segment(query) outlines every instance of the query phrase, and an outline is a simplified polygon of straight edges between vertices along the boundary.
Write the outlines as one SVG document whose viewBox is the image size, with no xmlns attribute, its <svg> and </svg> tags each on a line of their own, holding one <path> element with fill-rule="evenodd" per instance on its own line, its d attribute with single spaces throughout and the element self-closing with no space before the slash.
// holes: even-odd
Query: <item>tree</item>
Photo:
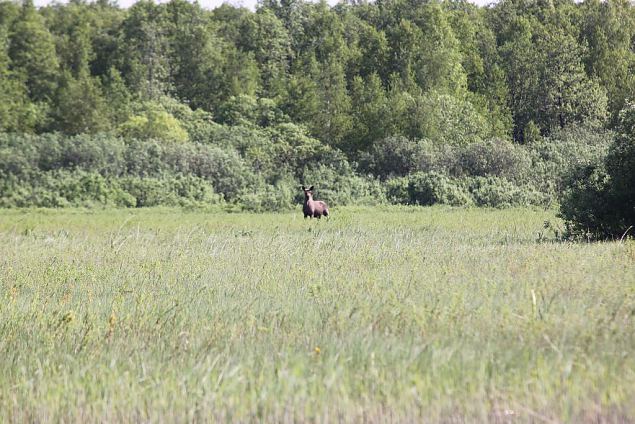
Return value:
<svg viewBox="0 0 635 424">
<path fill-rule="evenodd" d="M 607 113 L 607 99 L 605 90 L 595 81 L 588 78 L 584 70 L 581 60 L 585 53 L 583 47 L 579 45 L 575 39 L 554 28 L 542 37 L 538 46 L 541 52 L 542 66 L 542 77 L 537 92 L 538 96 L 534 101 L 537 107 L 536 123 L 547 133 L 557 128 L 563 128 L 574 123 L 585 123 L 600 126 L 606 121 Z"/>
<path fill-rule="evenodd" d="M 225 83 L 224 67 L 226 62 L 223 52 L 223 42 L 215 37 L 203 11 L 197 4 L 193 5 L 183 0 L 172 0 L 167 6 L 167 11 L 169 24 L 166 33 L 166 41 L 170 46 L 171 77 L 177 97 L 194 108 L 202 108 L 209 111 L 214 111 L 222 101 L 228 97 L 228 88 Z"/>
<path fill-rule="evenodd" d="M 531 122 L 537 125 L 543 135 L 572 124 L 585 123 L 598 126 L 605 122 L 607 111 L 607 100 L 605 91 L 597 83 L 586 75 L 581 59 L 586 52 L 576 39 L 558 27 L 545 27 L 539 26 L 534 31 L 529 20 L 519 16 L 514 22 L 513 29 L 501 49 L 501 56 L 507 72 L 509 91 L 509 105 L 514 117 L 514 138 L 522 142 L 527 125 Z"/>
<path fill-rule="evenodd" d="M 322 141 L 332 146 L 343 148 L 345 151 L 349 146 L 345 146 L 344 142 L 349 134 L 352 127 L 351 106 L 351 102 L 348 93 L 344 71 L 341 63 L 332 62 L 322 65 L 316 78 L 318 90 L 319 108 L 314 116 L 310 119 L 309 124 L 312 134 Z"/>
<path fill-rule="evenodd" d="M 90 65 L 95 56 L 92 46 L 92 41 L 97 19 L 93 18 L 87 5 L 76 2 L 71 2 L 67 7 L 48 9 L 46 15 L 48 18 L 50 30 L 55 39 L 57 55 L 61 69 L 70 72 L 72 76 L 76 78 L 82 73 L 89 72 Z"/>
<path fill-rule="evenodd" d="M 5 27 L 0 26 L 0 131 L 21 132 L 31 132 L 34 128 L 37 122 L 37 110 L 31 103 L 28 98 L 27 89 L 24 83 L 15 73 L 10 70 L 10 61 L 8 53 L 8 46 Z"/>
<path fill-rule="evenodd" d="M 23 4 L 20 15 L 13 24 L 9 38 L 10 42 L 9 53 L 11 69 L 20 79 L 24 81 L 28 91 L 29 98 L 36 102 L 47 102 L 51 100 L 57 86 L 58 70 L 59 66 L 53 37 L 45 25 L 43 18 L 38 14 L 31 0 L 26 0 Z"/>
<path fill-rule="evenodd" d="M 585 57 L 585 65 L 588 74 L 598 80 L 607 93 L 608 105 L 612 123 L 617 124 L 618 112 L 622 109 L 626 102 L 635 95 L 635 75 L 632 71 L 635 66 L 635 53 L 630 45 L 635 34 L 635 18 L 632 5 L 626 0 L 610 0 L 601 2 L 597 0 L 586 0 L 581 6 L 583 17 L 581 32 L 582 38 L 588 46 L 588 53 Z"/>
<path fill-rule="evenodd" d="M 615 235 L 619 235 L 619 231 L 625 231 L 630 226 L 635 225 L 635 104 L 628 102 L 618 115 L 617 135 L 616 140 L 609 152 L 606 161 L 606 168 L 611 180 L 610 191 L 616 216 L 612 227 Z"/>
<path fill-rule="evenodd" d="M 530 21 L 522 17 L 515 19 L 509 33 L 504 43 L 500 48 L 500 53 L 503 65 L 506 72 L 509 95 L 508 105 L 514 119 L 513 138 L 518 141 L 523 141 L 524 130 L 527 125 L 535 120 L 536 100 L 539 96 L 538 92 L 541 74 L 539 59 L 539 55 L 532 41 L 533 37 Z"/>
<path fill-rule="evenodd" d="M 61 79 L 60 86 L 56 97 L 55 108 L 53 112 L 54 122 L 54 128 L 68 134 L 93 133 L 109 129 L 108 113 L 103 96 L 99 79 L 92 77 L 84 69 L 75 79 L 70 71 L 66 71 Z"/>
<path fill-rule="evenodd" d="M 352 84 L 351 91 L 353 126 L 350 143 L 354 146 L 355 150 L 366 150 L 376 141 L 382 139 L 390 134 L 393 130 L 390 115 L 391 108 L 380 78 L 375 72 L 364 79 L 360 77 L 355 77 Z"/>
<path fill-rule="evenodd" d="M 465 95 L 467 88 L 467 77 L 462 65 L 462 56 L 459 48 L 459 44 L 446 17 L 446 13 L 438 3 L 430 3 L 420 8 L 419 17 L 414 21 L 421 30 L 422 43 L 418 52 L 418 56 L 414 71 L 418 85 L 425 91 L 433 91 L 446 93 L 460 98 Z"/>
<path fill-rule="evenodd" d="M 285 81 L 287 75 L 291 53 L 289 36 L 282 22 L 277 18 L 273 12 L 266 8 L 260 8 L 255 15 L 248 16 L 243 22 L 242 37 L 239 47 L 247 51 L 253 52 L 255 59 L 259 65 L 262 84 L 261 96 L 271 98 L 278 98 L 284 95 Z"/>
<path fill-rule="evenodd" d="M 299 66 L 298 70 L 291 73 L 287 82 L 286 95 L 281 106 L 283 111 L 295 121 L 302 123 L 308 123 L 316 116 L 320 108 L 320 102 L 318 92 L 318 85 L 313 77 L 318 71 L 318 64 L 314 57 L 310 57 L 306 66 Z"/>
<path fill-rule="evenodd" d="M 127 81 L 129 86 L 145 100 L 155 100 L 171 91 L 169 53 L 169 45 L 166 35 L 166 25 L 162 7 L 149 0 L 141 0 L 134 4 L 129 10 L 127 18 L 122 22 L 122 39 L 118 46 L 122 49 L 120 53 L 123 62 L 121 70 Z"/>
<path fill-rule="evenodd" d="M 132 94 L 125 84 L 120 72 L 113 66 L 106 77 L 102 77 L 102 89 L 107 115 L 107 119 L 114 128 L 127 120 L 132 113 Z"/>
</svg>

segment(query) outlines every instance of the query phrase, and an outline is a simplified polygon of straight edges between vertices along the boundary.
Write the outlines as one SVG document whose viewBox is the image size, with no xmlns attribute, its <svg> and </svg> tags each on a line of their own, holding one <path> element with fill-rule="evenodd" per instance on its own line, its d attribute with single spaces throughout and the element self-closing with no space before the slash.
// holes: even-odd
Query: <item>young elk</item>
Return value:
<svg viewBox="0 0 635 424">
<path fill-rule="evenodd" d="M 304 192 L 305 199 L 304 201 L 303 208 L 304 218 L 310 217 L 312 218 L 314 217 L 319 219 L 323 216 L 327 217 L 329 214 L 328 207 L 326 203 L 322 201 L 317 201 L 313 200 L 313 191 L 314 187 L 305 188 L 305 186 L 300 186 Z"/>
</svg>

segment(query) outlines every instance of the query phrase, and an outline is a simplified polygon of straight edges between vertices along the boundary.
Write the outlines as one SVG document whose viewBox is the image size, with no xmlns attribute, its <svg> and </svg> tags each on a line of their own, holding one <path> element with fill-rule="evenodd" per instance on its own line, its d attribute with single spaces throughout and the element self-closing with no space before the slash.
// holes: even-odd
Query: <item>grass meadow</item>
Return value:
<svg viewBox="0 0 635 424">
<path fill-rule="evenodd" d="M 121 210 L 0 210 L 0 422 L 190 422 L 194 421 L 289 422 L 635 422 L 635 242 L 570 243 L 556 241 L 553 229 L 561 225 L 553 211 L 526 209 L 383 208 L 334 209 L 330 220 L 303 220 L 300 210 L 276 214 L 235 214 L 169 209 Z"/>
</svg>

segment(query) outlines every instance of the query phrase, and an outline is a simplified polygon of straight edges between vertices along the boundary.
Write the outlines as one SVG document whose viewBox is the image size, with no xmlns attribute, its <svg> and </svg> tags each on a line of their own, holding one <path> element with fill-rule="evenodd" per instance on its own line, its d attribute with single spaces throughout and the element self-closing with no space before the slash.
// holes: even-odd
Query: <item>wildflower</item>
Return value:
<svg viewBox="0 0 635 424">
<path fill-rule="evenodd" d="M 72 311 L 68 311 L 62 318 L 61 321 L 66 324 L 69 324 L 75 320 L 75 315 Z"/>
</svg>

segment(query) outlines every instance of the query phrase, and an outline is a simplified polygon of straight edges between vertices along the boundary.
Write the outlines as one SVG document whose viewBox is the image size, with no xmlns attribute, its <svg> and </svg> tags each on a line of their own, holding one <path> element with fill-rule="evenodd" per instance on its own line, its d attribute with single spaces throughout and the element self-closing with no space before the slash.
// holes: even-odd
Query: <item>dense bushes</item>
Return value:
<svg viewBox="0 0 635 424">
<path fill-rule="evenodd" d="M 85 207 L 102 206 L 133 207 L 160 206 L 204 206 L 218 204 L 221 196 L 215 194 L 210 184 L 199 177 L 178 175 L 159 178 L 147 178 L 130 176 L 119 178 L 108 178 L 96 173 L 79 170 L 57 170 L 34 174 L 27 182 L 13 177 L 4 179 L 0 185 L 0 207 L 56 207 L 79 206 Z"/>
<path fill-rule="evenodd" d="M 522 146 L 498 139 L 478 141 L 464 145 L 440 145 L 427 140 L 412 140 L 402 137 L 390 137 L 377 141 L 368 152 L 360 156 L 359 168 L 341 152 L 308 136 L 302 127 L 284 122 L 265 128 L 254 125 L 229 127 L 208 121 L 207 117 L 176 109 L 175 114 L 185 121 L 184 127 L 196 129 L 198 139 L 195 143 L 136 138 L 126 139 L 110 134 L 64 136 L 59 134 L 29 135 L 0 134 L 0 203 L 3 207 L 89 205 L 137 206 L 223 204 L 230 207 L 256 211 L 285 210 L 302 202 L 299 184 L 316 184 L 318 196 L 333 205 L 393 203 L 428 205 L 439 203 L 457 206 L 478 206 L 499 207 L 521 205 L 550 205 L 566 186 L 565 177 L 575 166 L 598 163 L 606 150 L 612 134 L 577 130 L 559 133 L 530 145 Z M 575 196 L 569 193 L 570 205 L 576 204 Z"/>
<path fill-rule="evenodd" d="M 0 134 L 0 207 L 42 206 L 46 207 L 109 205 L 127 207 L 140 207 L 162 205 L 198 206 L 223 203 L 228 206 L 256 211 L 289 209 L 301 201 L 300 184 L 305 181 L 317 182 L 323 196 L 335 205 L 380 203 L 385 201 L 384 191 L 377 181 L 357 175 L 343 154 L 307 136 L 299 126 L 286 124 L 266 129 L 252 128 L 243 133 L 244 127 L 213 126 L 206 143 L 179 142 L 151 139 L 123 139 L 109 134 L 65 136 L 59 134 L 31 135 Z"/>
<path fill-rule="evenodd" d="M 635 105 L 629 104 L 619 113 L 616 138 L 603 160 L 577 166 L 570 176 L 569 184 L 562 201 L 561 214 L 566 221 L 571 236 L 585 236 L 589 238 L 602 237 L 622 237 L 635 223 Z"/>
<path fill-rule="evenodd" d="M 242 111 L 231 111 L 231 119 L 245 121 L 240 125 L 230 126 L 214 123 L 207 114 L 196 112 L 164 98 L 164 111 L 178 118 L 181 126 L 191 132 L 190 141 L 141 137 L 124 139 L 115 134 L 105 134 L 66 136 L 59 134 L 28 135 L 0 134 L 0 205 L 4 207 L 44 206 L 49 207 L 105 205 L 139 207 L 162 205 L 187 206 L 218 205 L 254 211 L 269 211 L 289 209 L 302 202 L 299 184 L 316 184 L 318 196 L 333 205 L 395 203 L 402 204 L 504 207 L 522 205 L 548 205 L 556 203 L 559 195 L 566 193 L 562 216 L 584 228 L 592 228 L 592 222 L 612 220 L 617 229 L 625 222 L 607 217 L 624 202 L 632 202 L 628 135 L 623 130 L 604 164 L 614 133 L 582 127 L 570 128 L 554 132 L 549 138 L 538 137 L 529 145 L 520 145 L 496 138 L 456 144 L 442 144 L 426 139 L 410 139 L 400 136 L 380 138 L 358 157 L 358 164 L 348 159 L 344 153 L 309 136 L 303 127 L 285 121 L 284 115 L 259 111 L 254 118 Z M 259 126 L 265 114 L 272 121 L 268 127 Z M 612 206 L 609 210 L 594 206 L 593 201 Z M 600 233 L 612 232 L 603 227 L 596 227 Z M 608 190 L 609 181 L 615 182 L 615 189 Z M 269 105 L 261 102 L 255 105 L 262 109 Z"/>
<path fill-rule="evenodd" d="M 503 207 L 529 205 L 547 206 L 553 201 L 550 197 L 530 186 L 519 186 L 503 177 L 490 176 L 488 177 L 474 176 L 452 177 L 433 172 L 428 173 L 420 172 L 404 177 L 395 178 L 387 181 L 386 187 L 388 199 L 394 203 L 406 204 L 429 205 L 439 203 L 457 206 L 464 206 Z"/>
</svg>

